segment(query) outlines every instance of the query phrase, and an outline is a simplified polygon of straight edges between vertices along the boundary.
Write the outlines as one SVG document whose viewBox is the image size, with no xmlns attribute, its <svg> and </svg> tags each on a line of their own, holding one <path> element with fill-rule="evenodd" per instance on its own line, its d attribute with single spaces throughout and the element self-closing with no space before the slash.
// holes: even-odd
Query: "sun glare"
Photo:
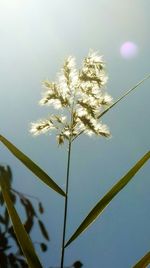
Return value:
<svg viewBox="0 0 150 268">
<path fill-rule="evenodd" d="M 134 42 L 128 41 L 124 43 L 123 43 L 120 49 L 120 54 L 121 54 L 123 58 L 130 59 L 135 57 L 138 53 L 138 47 Z"/>
<path fill-rule="evenodd" d="M 11 9 L 16 9 L 20 8 L 23 2 L 23 0 L 1 0 L 0 2 L 0 6 L 4 8 Z"/>
</svg>

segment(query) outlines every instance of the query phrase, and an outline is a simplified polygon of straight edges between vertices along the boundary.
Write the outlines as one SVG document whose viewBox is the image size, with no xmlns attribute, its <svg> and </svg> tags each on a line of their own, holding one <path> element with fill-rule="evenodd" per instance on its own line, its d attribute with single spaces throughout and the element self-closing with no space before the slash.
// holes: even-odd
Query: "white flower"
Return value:
<svg viewBox="0 0 150 268">
<path fill-rule="evenodd" d="M 103 97 L 102 104 L 105 105 L 111 105 L 113 102 L 113 100 L 111 96 L 106 93 L 103 95 Z"/>
<path fill-rule="evenodd" d="M 31 123 L 31 127 L 30 132 L 34 135 L 36 136 L 42 133 L 46 133 L 47 131 L 51 129 L 55 129 L 54 125 L 53 124 L 50 120 L 45 119 L 43 120 L 39 120 L 35 123 Z"/>
<path fill-rule="evenodd" d="M 60 86 L 62 90 L 62 94 L 63 93 L 65 88 L 68 89 L 68 94 L 69 92 L 71 96 L 71 92 L 70 91 L 74 90 L 74 88 L 76 85 L 78 81 L 78 76 L 76 68 L 75 58 L 71 56 L 69 56 L 65 61 L 63 67 L 61 71 L 61 75 L 59 79 L 60 83 Z"/>
<path fill-rule="evenodd" d="M 112 97 L 105 92 L 104 86 L 106 83 L 108 78 L 106 74 L 105 68 L 105 64 L 101 56 L 98 55 L 98 53 L 90 51 L 87 57 L 84 59 L 82 67 L 79 71 L 76 70 L 75 57 L 70 56 L 65 60 L 63 66 L 59 75 L 58 76 L 58 82 L 51 82 L 47 80 L 42 83 L 45 89 L 42 98 L 39 103 L 42 105 L 52 105 L 56 109 L 61 109 L 66 114 L 60 115 L 51 115 L 48 119 L 40 120 L 36 123 L 32 123 L 30 132 L 34 135 L 37 135 L 55 129 L 57 132 L 57 140 L 59 144 L 63 144 L 65 140 L 73 139 L 77 136 L 82 132 L 90 136 L 94 134 L 109 137 L 110 133 L 107 126 L 97 121 L 101 112 L 103 112 L 104 108 L 112 104 Z"/>
<path fill-rule="evenodd" d="M 83 116 L 87 115 L 87 113 L 86 109 L 85 109 L 82 107 L 78 107 L 76 111 L 77 115 L 79 116 Z"/>
<path fill-rule="evenodd" d="M 89 53 L 88 57 L 85 58 L 83 62 L 83 66 L 81 71 L 80 74 L 80 78 L 83 83 L 83 86 L 86 86 L 86 83 L 89 82 L 95 86 L 96 84 L 100 87 L 103 87 L 106 83 L 108 78 L 105 72 L 105 65 L 104 61 L 103 61 L 101 56 L 100 56 L 95 52 L 89 52 Z"/>
</svg>

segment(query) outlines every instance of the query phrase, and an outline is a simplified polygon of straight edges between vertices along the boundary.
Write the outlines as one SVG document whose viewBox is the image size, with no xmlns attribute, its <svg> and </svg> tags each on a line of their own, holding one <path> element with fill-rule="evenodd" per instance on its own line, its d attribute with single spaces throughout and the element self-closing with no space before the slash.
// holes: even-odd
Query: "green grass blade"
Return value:
<svg viewBox="0 0 150 268">
<path fill-rule="evenodd" d="M 27 156 L 23 153 L 17 148 L 9 141 L 4 137 L 1 134 L 0 136 L 0 140 L 9 150 L 13 155 L 17 158 L 30 170 L 44 183 L 55 191 L 63 196 L 65 196 L 65 194 L 63 190 L 45 173 L 40 167 L 36 164 Z"/>
<path fill-rule="evenodd" d="M 143 79 L 140 81 L 135 85 L 127 91 L 110 106 L 104 110 L 101 114 L 99 114 L 97 118 L 99 119 L 100 118 L 111 109 L 123 99 L 135 89 L 140 85 L 146 80 L 150 78 L 150 74 L 148 75 Z M 77 138 L 82 134 L 84 133 L 84 130 L 82 131 L 74 137 L 72 141 L 73 141 Z"/>
<path fill-rule="evenodd" d="M 148 266 L 150 263 L 150 252 L 148 252 L 140 261 L 139 260 L 137 264 L 132 267 L 134 268 L 144 268 L 148 267 Z"/>
<path fill-rule="evenodd" d="M 105 208 L 118 193 L 125 187 L 138 171 L 145 163 L 150 157 L 150 151 L 144 155 L 132 168 L 128 173 L 112 187 L 109 191 L 96 205 L 91 211 L 78 228 L 72 236 L 68 241 L 65 246 L 66 247 L 74 240 L 91 225 L 96 219 L 102 213 Z"/>
<path fill-rule="evenodd" d="M 119 98 L 110 106 L 101 113 L 98 117 L 98 119 L 104 115 L 106 113 L 117 104 L 124 98 L 129 94 L 141 84 L 146 80 L 150 78 L 150 74 L 148 75 L 143 79 L 136 84 L 136 85 L 131 88 L 124 94 Z"/>
<path fill-rule="evenodd" d="M 16 235 L 16 237 L 19 243 L 23 253 L 30 268 L 42 268 L 42 266 L 39 260 L 38 256 L 37 256 L 31 241 L 19 217 L 11 200 L 8 189 L 6 181 L 7 175 L 7 171 L 6 171 L 1 174 L 0 175 L 0 184 L 2 193 L 10 218 L 12 222 L 13 228 Z"/>
</svg>

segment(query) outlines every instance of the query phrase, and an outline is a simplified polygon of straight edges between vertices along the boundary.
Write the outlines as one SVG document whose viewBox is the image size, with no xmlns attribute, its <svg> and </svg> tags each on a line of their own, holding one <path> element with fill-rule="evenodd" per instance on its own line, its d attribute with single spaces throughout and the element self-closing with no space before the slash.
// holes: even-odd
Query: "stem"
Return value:
<svg viewBox="0 0 150 268">
<path fill-rule="evenodd" d="M 148 75 L 143 79 L 141 80 L 134 86 L 127 91 L 119 98 L 110 106 L 103 111 L 103 112 L 98 115 L 97 119 L 98 119 L 100 118 L 112 108 L 119 102 L 123 99 L 135 89 L 146 80 L 150 78 L 150 74 Z M 84 130 L 80 132 L 71 140 L 73 141 L 77 138 L 83 133 L 84 133 Z"/>
<path fill-rule="evenodd" d="M 22 192 L 16 190 L 12 188 L 10 189 L 19 196 L 23 196 L 22 197 L 26 196 L 33 199 L 37 200 L 39 202 L 40 201 L 39 198 L 36 197 Z"/>
<path fill-rule="evenodd" d="M 69 178 L 70 164 L 71 148 L 71 139 L 69 140 L 68 153 L 67 169 L 66 189 L 65 205 L 64 212 L 64 217 L 63 232 L 62 245 L 61 260 L 61 268 L 63 268 L 64 262 L 65 245 L 66 228 L 67 219 L 67 215 L 68 201 L 68 194 Z"/>
<path fill-rule="evenodd" d="M 64 215 L 63 232 L 62 244 L 61 259 L 61 268 L 65 267 L 64 266 L 64 262 L 65 246 L 66 227 L 67 219 L 68 203 L 68 192 L 69 180 L 70 166 L 71 150 L 72 144 L 73 128 L 73 115 L 75 102 L 76 88 L 73 93 L 73 101 L 72 106 L 70 112 L 70 131 L 71 131 L 69 139 L 68 148 L 68 152 L 67 169 L 66 186 L 65 206 L 64 211 Z M 71 90 L 69 86 L 70 92 Z"/>
</svg>

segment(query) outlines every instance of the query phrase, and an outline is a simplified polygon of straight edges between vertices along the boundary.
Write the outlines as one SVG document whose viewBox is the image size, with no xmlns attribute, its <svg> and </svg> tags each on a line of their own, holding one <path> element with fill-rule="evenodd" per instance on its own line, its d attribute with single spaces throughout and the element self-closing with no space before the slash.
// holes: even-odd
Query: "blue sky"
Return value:
<svg viewBox="0 0 150 268">
<path fill-rule="evenodd" d="M 43 0 L 0 0 L 0 72 L 1 76 L 0 83 L 0 132 L 42 167 L 63 189 L 65 184 L 67 152 L 65 147 L 59 149 L 53 135 L 40 136 L 34 139 L 29 133 L 30 122 L 43 117 L 49 112 L 48 108 L 41 107 L 37 104 L 41 97 L 41 81 L 47 79 L 54 80 L 62 65 L 64 58 L 69 55 L 74 55 L 79 66 L 91 47 L 103 55 L 106 62 L 109 79 L 107 90 L 114 100 L 150 72 L 149 55 L 150 40 L 149 35 L 149 28 L 150 20 L 149 16 L 150 2 L 145 0 L 108 0 L 81 1 L 57 0 L 53 1 Z M 74 143 L 72 153 L 67 235 L 68 239 L 94 205 L 118 179 L 129 170 L 139 158 L 149 150 L 149 143 L 150 127 L 149 123 L 150 109 L 149 103 L 150 97 L 150 81 L 148 80 L 103 117 L 103 122 L 109 126 L 113 137 L 108 140 L 101 138 L 91 138 L 83 136 Z M 129 268 L 150 249 L 150 231 L 149 227 L 150 213 L 149 207 L 150 197 L 150 182 L 149 177 L 150 165 L 148 162 L 134 179 L 113 201 L 107 208 L 99 219 L 81 236 L 66 249 L 65 264 L 69 265 L 79 258 L 86 268 Z M 17 189 L 37 196 L 42 200 L 46 210 L 44 218 L 51 237 L 48 254 L 41 255 L 42 264 L 46 268 L 59 265 L 64 199 L 43 185 L 1 145 L 0 147 L 1 163 L 11 165 L 14 176 L 14 184 Z M 138 46 L 138 52 L 136 56 L 128 59 L 123 58 L 120 53 L 120 47 L 127 41 L 132 41 Z M 33 240 L 36 239 L 36 230 L 33 234 Z"/>
</svg>

